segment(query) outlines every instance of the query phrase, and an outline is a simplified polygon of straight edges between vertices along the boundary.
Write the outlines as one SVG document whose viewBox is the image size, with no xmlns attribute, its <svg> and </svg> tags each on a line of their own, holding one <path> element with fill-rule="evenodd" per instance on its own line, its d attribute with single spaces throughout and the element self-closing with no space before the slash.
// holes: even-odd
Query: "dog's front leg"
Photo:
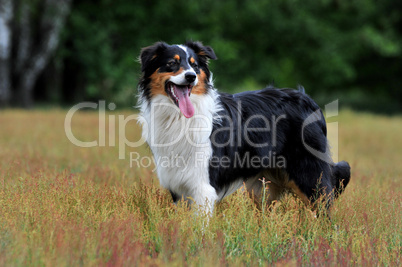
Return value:
<svg viewBox="0 0 402 267">
<path fill-rule="evenodd" d="M 193 188 L 193 189 L 191 193 L 191 197 L 194 202 L 193 205 L 196 205 L 197 209 L 198 212 L 206 214 L 207 216 L 211 216 L 212 215 L 215 203 L 218 199 L 218 196 L 215 189 L 208 183 L 203 183 Z"/>
</svg>

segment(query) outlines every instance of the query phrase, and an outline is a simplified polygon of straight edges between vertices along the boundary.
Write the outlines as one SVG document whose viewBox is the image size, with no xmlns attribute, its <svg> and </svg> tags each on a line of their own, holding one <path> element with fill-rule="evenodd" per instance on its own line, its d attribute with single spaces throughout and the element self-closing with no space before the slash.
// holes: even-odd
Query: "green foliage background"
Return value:
<svg viewBox="0 0 402 267">
<path fill-rule="evenodd" d="M 221 1 L 207 0 L 203 1 L 185 0 L 165 1 L 159 0 L 145 1 L 103 0 L 97 1 L 82 0 L 75 1 L 63 35 L 63 41 L 55 59 L 63 75 L 63 89 L 65 97 L 60 100 L 69 103 L 86 99 L 104 99 L 118 103 L 118 108 L 135 104 L 136 85 L 140 74 L 138 59 L 140 48 L 161 40 L 172 44 L 184 42 L 189 39 L 198 40 L 213 47 L 219 59 L 210 64 L 214 74 L 216 87 L 220 90 L 230 92 L 258 89 L 273 82 L 278 87 L 296 87 L 299 83 L 321 104 L 339 98 L 341 105 L 384 112 L 402 111 L 402 46 L 402 2 L 395 0 L 376 1 L 372 0 L 285 0 L 241 1 L 235 0 Z"/>
</svg>

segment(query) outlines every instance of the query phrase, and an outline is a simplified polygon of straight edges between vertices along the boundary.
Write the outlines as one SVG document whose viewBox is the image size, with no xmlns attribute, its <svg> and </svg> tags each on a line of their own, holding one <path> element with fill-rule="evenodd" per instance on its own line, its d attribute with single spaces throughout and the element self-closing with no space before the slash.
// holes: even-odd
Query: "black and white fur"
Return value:
<svg viewBox="0 0 402 267">
<path fill-rule="evenodd" d="M 140 113 L 139 120 L 143 127 L 143 136 L 147 141 L 155 158 L 157 172 L 161 185 L 171 192 L 174 202 L 184 199 L 202 206 L 207 213 L 213 210 L 214 204 L 243 186 L 259 200 L 263 189 L 262 177 L 271 183 L 268 184 L 269 203 L 279 198 L 286 191 L 293 191 L 307 203 L 316 201 L 320 195 L 324 195 L 329 207 L 333 200 L 346 186 L 350 179 L 350 168 L 347 162 L 332 163 L 328 147 L 326 122 L 318 106 L 304 91 L 301 86 L 299 90 L 285 89 L 278 89 L 271 86 L 261 90 L 234 94 L 219 93 L 214 87 L 208 65 L 209 59 L 216 59 L 213 49 L 198 42 L 188 42 L 184 45 L 168 45 L 162 41 L 141 50 L 142 75 L 139 85 L 139 99 Z M 267 161 L 280 157 L 285 160 L 285 164 L 278 166 L 258 166 L 247 164 L 240 166 L 235 159 L 243 156 Z M 183 93 L 191 102 L 195 114 L 184 116 L 182 110 L 191 113 L 191 107 L 186 109 L 179 106 L 176 95 Z M 305 147 L 309 147 L 327 156 L 319 158 Z M 219 163 L 219 159 L 225 160 L 225 164 Z M 305 122 L 313 117 L 312 122 Z"/>
</svg>

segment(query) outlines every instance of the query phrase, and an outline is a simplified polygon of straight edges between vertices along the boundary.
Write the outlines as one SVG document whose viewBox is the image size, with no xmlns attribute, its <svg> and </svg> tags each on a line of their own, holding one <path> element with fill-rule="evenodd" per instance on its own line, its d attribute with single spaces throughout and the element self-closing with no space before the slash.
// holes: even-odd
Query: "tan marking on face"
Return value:
<svg viewBox="0 0 402 267">
<path fill-rule="evenodd" d="M 165 72 L 159 73 L 159 68 L 150 76 L 151 80 L 150 85 L 151 97 L 155 96 L 159 94 L 167 96 L 167 94 L 165 90 L 165 86 L 166 82 L 170 79 L 170 77 L 177 75 L 183 72 L 183 68 L 180 68 L 179 71 L 175 72 Z"/>
<path fill-rule="evenodd" d="M 180 56 L 176 54 L 174 57 L 175 60 L 180 61 Z"/>
<path fill-rule="evenodd" d="M 195 63 L 195 59 L 192 57 L 191 56 L 190 61 L 192 64 Z"/>
<path fill-rule="evenodd" d="M 194 86 L 191 93 L 194 94 L 201 95 L 206 93 L 206 82 L 205 82 L 207 77 L 205 72 L 202 70 L 200 70 L 200 74 L 197 74 L 198 78 L 198 82 L 197 85 Z"/>
</svg>

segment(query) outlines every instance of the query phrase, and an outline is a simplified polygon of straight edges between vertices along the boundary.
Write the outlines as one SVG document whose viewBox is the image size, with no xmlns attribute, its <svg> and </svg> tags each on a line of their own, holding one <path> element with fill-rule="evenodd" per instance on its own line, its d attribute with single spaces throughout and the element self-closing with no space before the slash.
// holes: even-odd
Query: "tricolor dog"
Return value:
<svg viewBox="0 0 402 267">
<path fill-rule="evenodd" d="M 218 92 L 214 87 L 208 62 L 217 58 L 212 48 L 201 43 L 190 41 L 183 45 L 169 45 L 163 42 L 158 42 L 151 46 L 143 48 L 140 55 L 142 74 L 138 88 L 139 92 L 140 122 L 143 127 L 143 135 L 151 149 L 157 163 L 156 169 L 161 185 L 169 190 L 175 203 L 182 199 L 201 206 L 208 213 L 213 210 L 214 204 L 243 186 L 259 201 L 265 185 L 260 180 L 264 178 L 268 183 L 268 203 L 278 199 L 284 192 L 292 191 L 307 203 L 314 203 L 320 196 L 324 196 L 328 209 L 334 199 L 343 191 L 350 179 L 350 168 L 347 162 L 334 163 L 331 158 L 328 145 L 326 123 L 323 115 L 318 106 L 304 91 L 302 86 L 298 90 L 288 89 L 278 89 L 271 86 L 261 90 L 230 94 Z"/>
</svg>

